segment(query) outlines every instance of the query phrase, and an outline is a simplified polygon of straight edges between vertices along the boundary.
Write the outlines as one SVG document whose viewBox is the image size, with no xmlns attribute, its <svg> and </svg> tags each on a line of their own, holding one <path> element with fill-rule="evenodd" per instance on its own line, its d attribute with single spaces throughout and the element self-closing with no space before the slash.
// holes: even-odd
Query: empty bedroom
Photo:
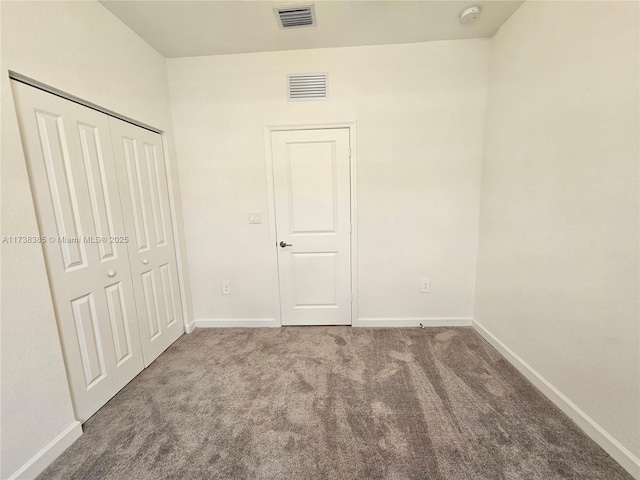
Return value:
<svg viewBox="0 0 640 480">
<path fill-rule="evenodd" d="M 0 322 L 0 479 L 153 480 L 165 479 L 440 480 L 550 479 L 640 480 L 640 1 L 285 0 L 281 1 L 101 0 L 0 1 L 1 194 Z"/>
</svg>

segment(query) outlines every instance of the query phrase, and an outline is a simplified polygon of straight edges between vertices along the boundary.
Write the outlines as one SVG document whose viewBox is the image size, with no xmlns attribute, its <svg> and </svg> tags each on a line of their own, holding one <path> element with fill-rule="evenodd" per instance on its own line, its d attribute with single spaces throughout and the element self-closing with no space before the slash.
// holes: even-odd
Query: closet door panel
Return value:
<svg viewBox="0 0 640 480">
<path fill-rule="evenodd" d="M 145 365 L 149 364 L 184 332 L 180 300 L 167 180 L 167 173 L 160 135 L 117 119 L 109 118 L 110 123 L 117 169 L 120 184 L 127 187 L 122 189 L 123 210 L 126 229 L 136 237 L 128 244 L 144 355 Z"/>
</svg>

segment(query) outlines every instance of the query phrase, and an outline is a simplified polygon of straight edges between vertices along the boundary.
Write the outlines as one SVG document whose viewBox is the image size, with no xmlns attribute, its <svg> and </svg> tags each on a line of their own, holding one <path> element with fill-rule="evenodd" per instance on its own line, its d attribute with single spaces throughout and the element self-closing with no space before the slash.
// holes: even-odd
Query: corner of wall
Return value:
<svg viewBox="0 0 640 480">
<path fill-rule="evenodd" d="M 621 444 L 541 374 L 513 351 L 475 318 L 472 321 L 472 327 L 512 365 L 546 397 L 550 400 L 564 413 L 572 420 L 593 440 L 632 475 L 637 479 L 640 479 L 640 459 Z"/>
</svg>

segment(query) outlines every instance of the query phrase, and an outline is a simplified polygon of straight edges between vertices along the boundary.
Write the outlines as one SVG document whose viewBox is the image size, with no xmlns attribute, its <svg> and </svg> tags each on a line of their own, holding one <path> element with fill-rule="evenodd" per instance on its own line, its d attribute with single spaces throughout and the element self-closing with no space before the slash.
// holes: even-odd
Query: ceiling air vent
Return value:
<svg viewBox="0 0 640 480">
<path fill-rule="evenodd" d="M 315 26 L 315 16 L 313 4 L 308 4 L 306 5 L 292 5 L 280 7 L 276 7 L 275 10 L 281 28 L 284 29 L 311 26 Z"/>
<path fill-rule="evenodd" d="M 327 73 L 321 73 L 319 74 L 292 74 L 287 76 L 288 82 L 288 101 L 322 100 L 327 98 Z"/>
</svg>

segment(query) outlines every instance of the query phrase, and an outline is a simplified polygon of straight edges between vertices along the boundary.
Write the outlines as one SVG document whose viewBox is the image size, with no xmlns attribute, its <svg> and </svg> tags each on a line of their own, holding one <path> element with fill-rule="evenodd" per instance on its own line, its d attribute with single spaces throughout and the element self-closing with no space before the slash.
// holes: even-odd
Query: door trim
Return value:
<svg viewBox="0 0 640 480">
<path fill-rule="evenodd" d="M 277 327 L 282 327 L 280 293 L 280 283 L 278 267 L 276 222 L 275 224 L 275 200 L 271 132 L 282 131 L 337 129 L 348 129 L 351 152 L 350 161 L 350 204 L 351 226 L 350 250 L 351 262 L 351 327 L 358 327 L 357 254 L 357 209 L 356 170 L 357 160 L 356 121 L 348 122 L 338 122 L 315 124 L 300 124 L 266 125 L 264 131 L 267 189 L 269 226 L 270 258 L 272 281 L 276 287 L 274 291 L 275 319 Z"/>
</svg>

